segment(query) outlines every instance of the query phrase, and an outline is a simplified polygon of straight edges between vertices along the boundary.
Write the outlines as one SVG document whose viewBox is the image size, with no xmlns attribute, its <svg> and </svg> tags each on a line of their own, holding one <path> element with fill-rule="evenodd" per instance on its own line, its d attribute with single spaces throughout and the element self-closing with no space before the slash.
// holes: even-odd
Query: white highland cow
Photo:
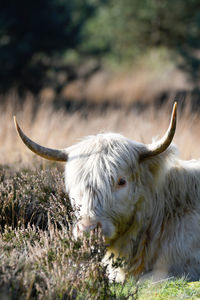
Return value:
<svg viewBox="0 0 200 300">
<path fill-rule="evenodd" d="M 186 276 L 191 280 L 196 280 L 200 278 L 200 160 L 183 161 L 177 157 L 176 148 L 170 145 L 174 136 L 176 124 L 176 104 L 175 102 L 169 128 L 162 139 L 149 145 L 145 145 L 128 139 L 119 134 L 107 133 L 87 137 L 77 144 L 62 150 L 51 149 L 38 145 L 27 137 L 22 131 L 15 120 L 16 128 L 23 142 L 35 153 L 47 159 L 66 162 L 65 176 L 66 188 L 73 206 L 78 208 L 79 220 L 74 226 L 74 232 L 76 236 L 100 226 L 107 245 L 107 258 L 112 253 L 117 257 L 126 258 L 127 266 L 118 272 L 118 279 L 123 279 L 124 275 L 131 274 L 138 278 L 143 275 L 153 276 L 155 280 L 172 276 Z"/>
</svg>

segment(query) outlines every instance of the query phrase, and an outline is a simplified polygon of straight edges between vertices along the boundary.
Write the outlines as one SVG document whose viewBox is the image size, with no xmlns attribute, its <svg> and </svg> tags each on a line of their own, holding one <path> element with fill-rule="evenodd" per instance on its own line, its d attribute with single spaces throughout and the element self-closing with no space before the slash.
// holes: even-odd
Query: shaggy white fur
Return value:
<svg viewBox="0 0 200 300">
<path fill-rule="evenodd" d="M 77 212 L 78 221 L 74 229 L 74 234 L 78 235 L 85 231 L 90 231 L 100 224 L 108 247 L 107 259 L 112 252 L 117 257 L 125 258 L 127 262 L 126 267 L 117 274 L 118 279 L 124 278 L 124 274 L 132 274 L 137 278 L 148 273 L 153 276 L 155 280 L 171 276 L 186 276 L 192 280 L 200 279 L 200 220 L 200 161 L 183 161 L 178 158 L 175 146 L 171 146 L 161 154 L 141 161 L 139 159 L 140 153 L 146 150 L 147 146 L 132 141 L 118 134 L 108 133 L 88 137 L 66 150 L 69 156 L 66 166 L 65 175 L 66 186 L 73 206 L 78 207 Z"/>
<path fill-rule="evenodd" d="M 123 279 L 126 274 L 131 274 L 138 278 L 142 276 L 153 276 L 155 280 L 173 276 L 187 276 L 191 281 L 200 279 L 200 160 L 183 161 L 179 159 L 175 146 L 170 145 L 174 135 L 176 126 L 176 102 L 173 109 L 169 128 L 161 140 L 150 145 L 146 145 L 132 141 L 118 134 L 108 133 L 88 137 L 72 147 L 59 150 L 43 147 L 29 139 L 23 132 L 15 119 L 16 129 L 23 142 L 35 153 L 45 158 L 66 162 L 65 177 L 66 187 L 77 215 L 78 220 L 74 227 L 74 235 L 78 236 L 84 232 L 88 232 L 99 226 L 101 227 L 108 249 L 104 262 L 113 267 L 109 257 L 114 255 L 114 259 L 118 258 L 125 258 L 126 263 L 121 270 L 110 270 L 111 278 Z"/>
</svg>

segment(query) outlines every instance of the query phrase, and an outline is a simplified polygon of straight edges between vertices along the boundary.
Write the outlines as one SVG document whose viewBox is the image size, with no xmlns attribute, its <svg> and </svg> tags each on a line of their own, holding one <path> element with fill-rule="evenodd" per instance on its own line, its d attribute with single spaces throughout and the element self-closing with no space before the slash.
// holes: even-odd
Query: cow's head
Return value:
<svg viewBox="0 0 200 300">
<path fill-rule="evenodd" d="M 176 124 L 176 102 L 173 108 L 170 125 L 166 133 L 162 139 L 150 145 L 146 145 L 132 141 L 118 134 L 108 133 L 88 137 L 77 144 L 62 150 L 51 149 L 38 145 L 27 137 L 20 128 L 15 119 L 15 124 L 19 135 L 25 144 L 35 153 L 47 159 L 66 162 L 65 177 L 66 186 L 72 205 L 75 209 L 78 220 L 74 227 L 74 233 L 76 236 L 83 232 L 88 232 L 98 226 L 100 226 L 105 237 L 109 240 L 115 239 L 116 235 L 120 233 L 129 222 L 130 218 L 133 218 L 135 209 L 139 207 L 141 198 L 140 167 L 142 163 L 166 150 L 172 141 L 175 132 Z"/>
</svg>

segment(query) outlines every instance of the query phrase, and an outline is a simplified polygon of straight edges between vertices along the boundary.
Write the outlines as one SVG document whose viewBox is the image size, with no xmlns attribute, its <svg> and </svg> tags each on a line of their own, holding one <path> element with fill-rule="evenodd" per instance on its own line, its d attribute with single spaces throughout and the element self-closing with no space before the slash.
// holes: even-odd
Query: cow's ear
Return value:
<svg viewBox="0 0 200 300">
<path fill-rule="evenodd" d="M 168 148 L 172 141 L 175 133 L 176 127 L 177 106 L 177 104 L 175 101 L 173 108 L 171 116 L 171 119 L 169 127 L 165 134 L 161 139 L 156 142 L 149 145 L 147 145 L 146 151 L 142 151 L 140 154 L 139 159 L 141 161 L 146 159 L 157 155 L 163 152 Z"/>
</svg>

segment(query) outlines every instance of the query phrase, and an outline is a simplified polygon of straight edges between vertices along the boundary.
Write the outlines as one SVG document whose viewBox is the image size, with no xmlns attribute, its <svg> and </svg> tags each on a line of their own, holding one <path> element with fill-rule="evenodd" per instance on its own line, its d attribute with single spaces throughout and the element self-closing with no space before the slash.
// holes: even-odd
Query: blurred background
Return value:
<svg viewBox="0 0 200 300">
<path fill-rule="evenodd" d="M 198 0 L 48 0 L 39 1 L 8 0 L 0 3 L 0 164 L 6 164 L 19 162 L 30 163 L 30 158 L 37 160 L 22 144 L 14 130 L 12 115 L 16 114 L 19 122 L 26 133 L 38 142 L 50 147 L 67 147 L 85 135 L 94 134 L 100 131 L 118 131 L 135 140 L 150 143 L 153 136 L 161 136 L 167 128 L 174 99 L 178 102 L 179 111 L 177 132 L 175 139 L 183 158 L 197 157 L 200 155 L 199 138 L 200 123 L 199 119 L 200 101 L 200 6 Z"/>
</svg>

